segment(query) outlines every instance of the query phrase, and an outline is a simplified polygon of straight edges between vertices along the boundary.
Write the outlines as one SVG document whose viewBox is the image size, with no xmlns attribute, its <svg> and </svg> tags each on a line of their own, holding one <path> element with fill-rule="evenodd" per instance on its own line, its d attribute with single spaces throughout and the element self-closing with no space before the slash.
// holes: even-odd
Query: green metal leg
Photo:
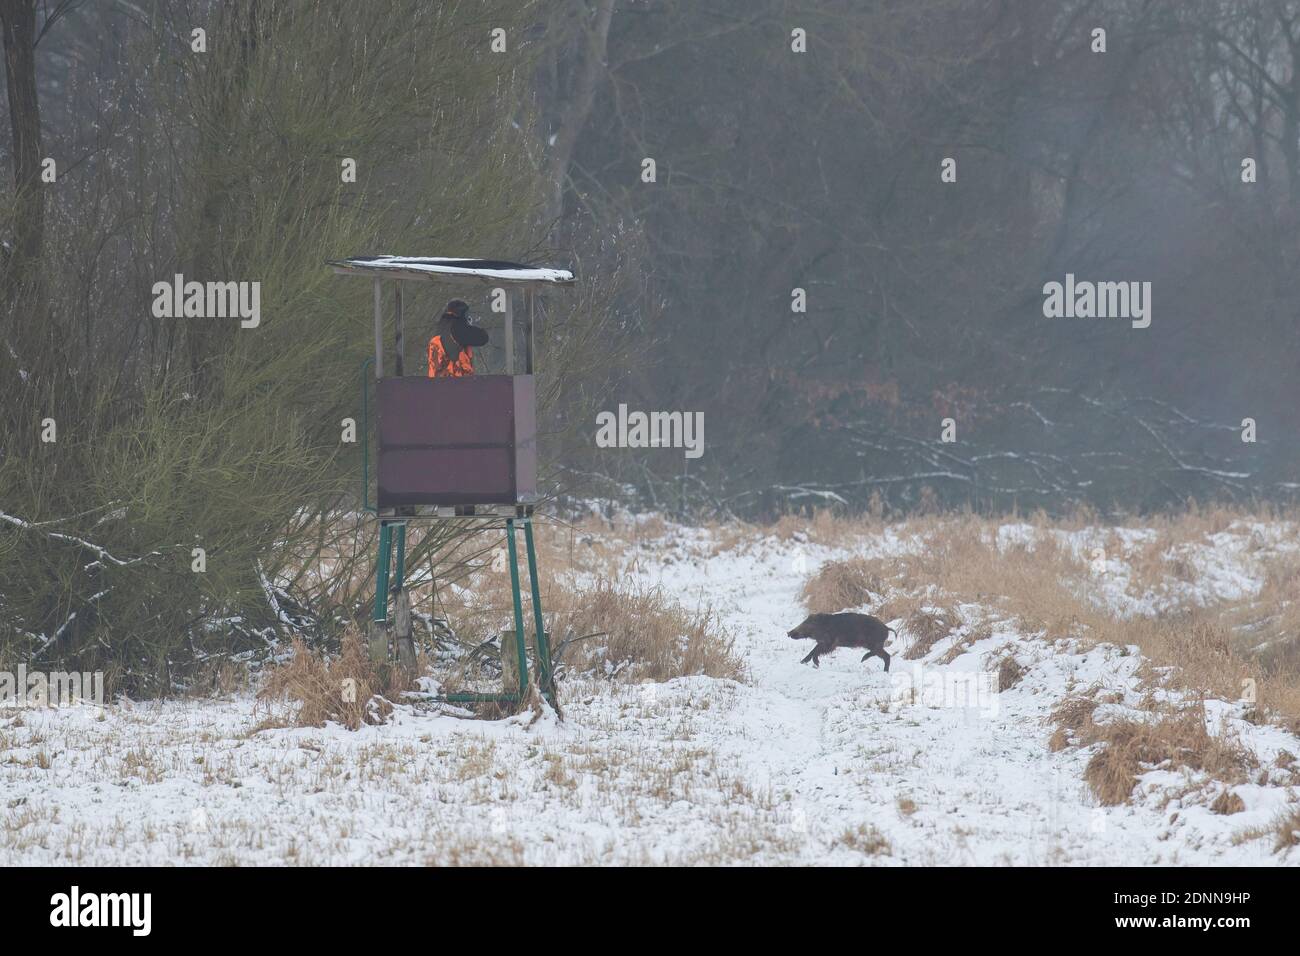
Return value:
<svg viewBox="0 0 1300 956">
<path fill-rule="evenodd" d="M 387 605 L 389 585 L 389 576 L 392 554 L 392 541 L 391 526 L 385 522 L 381 522 L 379 539 L 375 601 L 373 620 L 377 622 L 385 622 L 387 618 Z"/>
<path fill-rule="evenodd" d="M 506 522 L 507 540 L 507 547 L 512 590 L 516 644 L 518 656 L 519 688 L 520 698 L 523 699 L 528 683 L 528 672 L 524 631 L 522 606 L 516 549 L 514 519 L 508 517 Z"/>
<path fill-rule="evenodd" d="M 537 648 L 537 662 L 539 686 L 551 704 L 555 707 L 554 692 L 551 671 L 552 667 L 549 640 L 544 628 L 543 614 L 540 596 L 536 558 L 531 518 L 526 517 L 522 520 L 524 525 L 535 628 L 535 640 Z"/>
</svg>

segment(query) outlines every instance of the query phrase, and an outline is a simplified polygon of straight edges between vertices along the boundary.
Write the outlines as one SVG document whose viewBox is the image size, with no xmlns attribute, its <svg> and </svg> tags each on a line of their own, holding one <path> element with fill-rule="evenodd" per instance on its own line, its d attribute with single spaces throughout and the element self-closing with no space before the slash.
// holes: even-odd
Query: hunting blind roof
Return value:
<svg viewBox="0 0 1300 956">
<path fill-rule="evenodd" d="M 336 273 L 400 279 L 429 279 L 478 281 L 483 283 L 508 282 L 540 286 L 565 286 L 574 283 L 573 274 L 567 270 L 531 266 L 502 260 L 462 258 L 416 257 L 385 255 L 362 255 L 328 262 Z"/>
</svg>

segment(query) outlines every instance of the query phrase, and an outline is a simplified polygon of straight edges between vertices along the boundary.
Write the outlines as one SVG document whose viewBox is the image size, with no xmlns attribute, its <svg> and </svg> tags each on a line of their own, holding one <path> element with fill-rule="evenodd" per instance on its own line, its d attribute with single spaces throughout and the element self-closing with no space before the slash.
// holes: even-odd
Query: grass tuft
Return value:
<svg viewBox="0 0 1300 956">
<path fill-rule="evenodd" d="M 1084 744 L 1101 744 L 1085 768 L 1085 780 L 1103 806 L 1128 803 L 1140 775 L 1151 769 L 1202 771 L 1211 778 L 1230 784 L 1243 783 L 1245 771 L 1257 765 L 1255 756 L 1234 740 L 1210 734 L 1206 728 L 1204 706 L 1197 706 L 1153 721 L 1119 720 L 1103 724 L 1090 723 L 1084 735 Z"/>
<path fill-rule="evenodd" d="M 913 660 L 920 659 L 930 652 L 938 642 L 948 637 L 959 626 L 959 621 L 955 613 L 950 609 L 917 610 L 905 620 L 904 629 L 913 636 L 913 641 L 903 655 L 905 659 Z"/>
<path fill-rule="evenodd" d="M 634 583 L 618 584 L 605 578 L 588 587 L 561 594 L 555 608 L 553 628 L 557 650 L 569 671 L 630 681 L 663 681 L 678 677 L 696 675 L 737 680 L 744 679 L 743 662 L 734 649 L 733 639 L 711 607 L 689 609 L 672 600 L 662 588 L 641 586 Z"/>
<path fill-rule="evenodd" d="M 845 560 L 825 562 L 805 584 L 799 597 L 810 613 L 835 613 L 848 609 L 858 608 L 873 601 L 874 596 L 884 592 L 884 585 L 868 560 L 858 557 Z"/>
<path fill-rule="evenodd" d="M 340 654 L 332 659 L 310 648 L 300 640 L 293 643 L 291 659 L 268 670 L 265 681 L 258 695 L 259 701 L 289 701 L 298 705 L 287 723 L 277 723 L 274 719 L 264 722 L 263 727 L 281 726 L 320 727 L 331 721 L 354 731 L 366 724 L 382 724 L 393 708 L 386 696 L 394 696 L 405 688 L 400 669 L 378 668 L 370 661 L 365 646 L 353 629 L 343 639 Z"/>
</svg>

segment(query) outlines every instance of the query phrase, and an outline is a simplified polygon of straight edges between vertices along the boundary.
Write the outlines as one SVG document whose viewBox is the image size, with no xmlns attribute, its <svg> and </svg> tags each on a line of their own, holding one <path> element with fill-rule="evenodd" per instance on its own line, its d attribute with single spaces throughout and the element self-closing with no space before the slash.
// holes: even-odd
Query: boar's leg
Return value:
<svg viewBox="0 0 1300 956">
<path fill-rule="evenodd" d="M 874 649 L 868 651 L 861 659 L 862 663 L 866 661 L 872 656 L 878 656 L 884 661 L 884 670 L 888 672 L 890 665 L 891 655 L 882 649 L 878 650 Z"/>
</svg>

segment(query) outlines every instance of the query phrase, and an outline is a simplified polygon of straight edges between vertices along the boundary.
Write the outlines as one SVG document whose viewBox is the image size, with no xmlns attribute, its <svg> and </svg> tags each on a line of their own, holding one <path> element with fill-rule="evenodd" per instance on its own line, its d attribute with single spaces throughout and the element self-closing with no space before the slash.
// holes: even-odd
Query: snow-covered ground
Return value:
<svg viewBox="0 0 1300 956">
<path fill-rule="evenodd" d="M 550 715 L 484 722 L 399 707 L 391 722 L 379 727 L 258 730 L 267 715 L 251 698 L 0 712 L 0 864 L 738 863 L 855 864 L 1299 864 L 1300 849 L 1275 852 L 1270 825 L 1297 798 L 1296 775 L 1274 766 L 1280 750 L 1300 755 L 1300 740 L 1275 727 L 1246 722 L 1237 703 L 1208 702 L 1212 730 L 1233 733 L 1260 758 L 1250 782 L 1233 787 L 1246 809 L 1224 816 L 1208 809 L 1223 785 L 1163 769 L 1144 775 L 1132 806 L 1099 807 L 1082 779 L 1089 748 L 1048 749 L 1049 715 L 1069 693 L 1100 685 L 1109 712 L 1140 714 L 1136 649 L 1044 642 L 1001 627 L 942 664 L 955 639 L 940 640 L 922 660 L 906 661 L 907 631 L 894 639 L 892 673 L 846 649 L 824 658 L 818 670 L 798 663 L 809 646 L 784 635 L 804 614 L 797 597 L 804 580 L 828 556 L 900 554 L 916 543 L 890 533 L 842 550 L 768 539 L 714 556 L 707 532 L 672 528 L 661 547 L 639 548 L 633 574 L 647 584 L 661 584 L 686 605 L 711 604 L 731 630 L 748 669 L 745 683 L 693 677 L 640 685 L 571 681 L 562 687 L 563 723 Z M 989 662 L 1007 653 L 1025 668 L 1023 679 L 999 695 L 988 686 Z M 1245 588 L 1228 552 L 1205 564 L 1216 587 Z"/>
</svg>

